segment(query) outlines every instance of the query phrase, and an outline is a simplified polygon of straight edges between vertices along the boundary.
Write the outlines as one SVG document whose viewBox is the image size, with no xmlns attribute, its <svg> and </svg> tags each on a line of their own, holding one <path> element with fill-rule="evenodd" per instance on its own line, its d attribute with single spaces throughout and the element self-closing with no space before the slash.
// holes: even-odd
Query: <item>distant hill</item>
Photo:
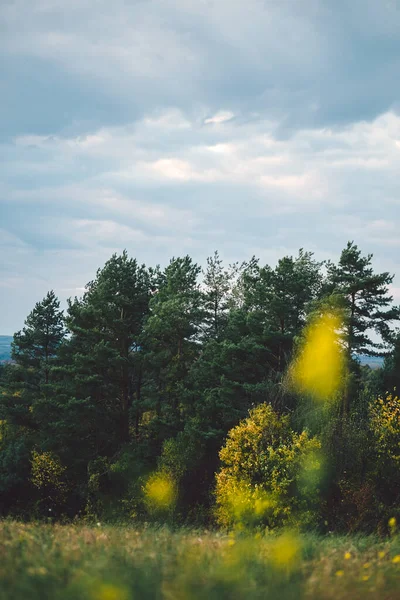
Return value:
<svg viewBox="0 0 400 600">
<path fill-rule="evenodd" d="M 0 335 L 0 362 L 6 362 L 11 360 L 11 344 L 13 337 L 11 336 Z M 359 358 L 361 365 L 368 365 L 372 369 L 377 369 L 383 366 L 384 359 L 381 357 L 372 357 L 360 355 Z"/>
<path fill-rule="evenodd" d="M 372 369 L 376 369 L 381 368 L 383 367 L 384 359 L 381 357 L 373 357 L 360 355 L 358 358 L 359 359 L 361 364 L 363 365 L 367 365 Z"/>
<path fill-rule="evenodd" d="M 11 360 L 11 343 L 14 337 L 10 336 L 0 335 L 0 363 L 2 362 L 6 362 Z"/>
</svg>

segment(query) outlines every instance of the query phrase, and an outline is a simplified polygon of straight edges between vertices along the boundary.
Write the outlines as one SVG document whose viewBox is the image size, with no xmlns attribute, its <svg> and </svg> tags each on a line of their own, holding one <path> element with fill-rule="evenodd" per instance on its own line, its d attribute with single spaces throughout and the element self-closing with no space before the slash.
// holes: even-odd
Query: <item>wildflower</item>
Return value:
<svg viewBox="0 0 400 600">
<path fill-rule="evenodd" d="M 33 575 L 38 575 L 43 576 L 47 574 L 47 569 L 44 567 L 39 567 L 33 568 L 35 567 L 31 567 L 27 569 L 28 574 Z"/>
<path fill-rule="evenodd" d="M 387 552 L 381 551 L 379 551 L 378 554 L 379 559 L 383 559 L 385 557 L 386 553 Z"/>
<path fill-rule="evenodd" d="M 108 584 L 102 584 L 97 588 L 93 597 L 94 600 L 128 600 L 128 594 L 126 590 L 120 587 L 114 585 Z"/>
<path fill-rule="evenodd" d="M 282 535 L 272 543 L 271 552 L 271 559 L 275 566 L 279 568 L 289 568 L 293 566 L 299 556 L 300 550 L 300 543 L 297 537 L 290 533 L 287 533 Z"/>
<path fill-rule="evenodd" d="M 362 581 L 368 581 L 370 577 L 369 575 L 363 575 L 362 577 Z"/>
<path fill-rule="evenodd" d="M 371 564 L 370 562 L 366 562 L 365 564 L 364 562 L 363 568 L 366 569 L 370 568 Z"/>
<path fill-rule="evenodd" d="M 343 570 L 340 570 L 336 571 L 335 575 L 338 577 L 343 577 L 344 573 L 344 571 Z"/>
<path fill-rule="evenodd" d="M 295 389 L 310 394 L 319 400 L 326 400 L 333 397 L 340 388 L 342 382 L 345 367 L 339 341 L 338 331 L 343 327 L 340 318 L 336 315 L 327 313 L 307 327 L 305 335 L 305 342 L 301 351 L 291 368 L 292 383 Z"/>
<path fill-rule="evenodd" d="M 150 511 L 165 510 L 171 509 L 175 505 L 177 492 L 175 483 L 171 476 L 165 473 L 154 473 L 148 480 L 143 489 L 147 506 Z"/>
<path fill-rule="evenodd" d="M 351 554 L 350 552 L 346 552 L 344 555 L 344 559 L 347 560 L 349 560 L 351 558 Z"/>
<path fill-rule="evenodd" d="M 397 564 L 399 564 L 400 562 L 400 555 L 396 555 L 392 560 L 392 563 Z"/>
<path fill-rule="evenodd" d="M 393 533 L 396 530 L 397 522 L 396 518 L 394 517 L 393 517 L 389 519 L 388 524 L 389 528 Z"/>
</svg>

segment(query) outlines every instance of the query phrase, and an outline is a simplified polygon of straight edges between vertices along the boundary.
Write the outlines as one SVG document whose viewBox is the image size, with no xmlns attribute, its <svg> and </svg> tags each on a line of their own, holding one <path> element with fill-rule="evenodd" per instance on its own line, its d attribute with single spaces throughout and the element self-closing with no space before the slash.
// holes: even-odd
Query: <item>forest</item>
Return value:
<svg viewBox="0 0 400 600">
<path fill-rule="evenodd" d="M 393 277 L 389 272 L 375 273 L 371 255 L 363 253 L 354 242 L 349 242 L 335 262 L 318 260 L 302 248 L 296 256 L 281 257 L 276 266 L 262 265 L 257 258 L 226 266 L 215 251 L 203 269 L 188 256 L 172 258 L 166 268 L 147 267 L 124 253 L 112 256 L 87 285 L 82 298 L 71 298 L 64 312 L 53 290 L 37 303 L 12 341 L 12 363 L 0 365 L 0 514 L 21 521 L 42 520 L 65 523 L 75 519 L 88 523 L 154 523 L 228 529 L 274 530 L 285 526 L 322 533 L 373 532 L 388 535 L 400 516 L 400 401 L 395 391 L 400 384 L 400 309 L 394 305 L 390 291 Z M 384 357 L 383 368 L 374 369 L 360 363 L 360 356 Z"/>
</svg>

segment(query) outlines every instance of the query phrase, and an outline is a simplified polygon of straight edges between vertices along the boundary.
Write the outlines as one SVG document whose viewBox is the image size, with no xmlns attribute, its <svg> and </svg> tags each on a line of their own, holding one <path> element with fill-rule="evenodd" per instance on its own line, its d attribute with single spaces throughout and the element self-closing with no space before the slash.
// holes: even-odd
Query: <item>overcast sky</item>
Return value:
<svg viewBox="0 0 400 600">
<path fill-rule="evenodd" d="M 400 4 L 399 0 L 140 0 L 0 0 L 0 334 L 11 334 L 20 327 L 34 304 L 53 288 L 62 300 L 81 293 L 85 284 L 113 253 L 124 250 L 147 264 L 166 263 L 170 257 L 188 253 L 201 263 L 217 248 L 225 261 L 244 260 L 254 254 L 270 264 L 302 247 L 315 252 L 317 259 L 336 258 L 350 238 L 366 253 L 373 252 L 375 268 L 397 273 L 393 293 L 400 302 L 400 170 Z"/>
</svg>

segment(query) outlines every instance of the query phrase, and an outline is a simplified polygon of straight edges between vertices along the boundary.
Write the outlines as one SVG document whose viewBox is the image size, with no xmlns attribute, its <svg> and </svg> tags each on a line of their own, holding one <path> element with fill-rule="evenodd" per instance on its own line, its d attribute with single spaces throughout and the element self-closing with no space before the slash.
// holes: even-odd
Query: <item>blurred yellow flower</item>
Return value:
<svg viewBox="0 0 400 600">
<path fill-rule="evenodd" d="M 362 577 L 362 581 L 368 581 L 370 577 L 369 575 L 363 575 Z"/>
<path fill-rule="evenodd" d="M 101 584 L 96 590 L 93 596 L 93 600 L 128 600 L 129 597 L 127 591 L 121 587 L 110 584 Z"/>
<path fill-rule="evenodd" d="M 294 565 L 300 557 L 300 553 L 301 547 L 299 538 L 295 535 L 289 532 L 283 534 L 271 543 L 271 560 L 274 565 L 279 568 L 292 568 Z"/>
<path fill-rule="evenodd" d="M 370 568 L 371 564 L 370 562 L 366 562 L 365 564 L 364 562 L 363 568 L 366 569 Z"/>
<path fill-rule="evenodd" d="M 400 555 L 396 555 L 392 560 L 393 563 L 395 564 L 399 564 L 400 562 Z"/>
<path fill-rule="evenodd" d="M 143 489 L 147 506 L 150 511 L 165 510 L 171 509 L 175 504 L 177 496 L 176 484 L 173 479 L 169 474 L 160 472 L 162 473 L 156 473 L 150 476 Z"/>
<path fill-rule="evenodd" d="M 392 531 L 396 529 L 397 523 L 397 521 L 395 517 L 393 517 L 389 519 L 388 524 L 389 527 Z"/>
<path fill-rule="evenodd" d="M 338 577 L 342 577 L 344 575 L 344 571 L 343 570 L 340 570 L 336 571 L 335 575 Z"/>
<path fill-rule="evenodd" d="M 307 327 L 305 333 L 305 342 L 289 373 L 292 386 L 299 391 L 307 393 L 321 400 L 330 399 L 337 393 L 342 385 L 345 365 L 341 348 L 339 342 L 339 331 L 343 325 L 340 319 L 336 314 L 324 314 Z"/>
<path fill-rule="evenodd" d="M 47 573 L 47 569 L 44 567 L 29 567 L 27 570 L 28 574 L 32 575 L 36 575 L 45 576 Z"/>
<path fill-rule="evenodd" d="M 351 559 L 351 554 L 350 552 L 346 552 L 344 555 L 344 559 L 347 560 Z"/>
<path fill-rule="evenodd" d="M 387 552 L 381 551 L 379 551 L 378 554 L 379 559 L 383 559 L 385 557 L 386 553 Z"/>
</svg>

